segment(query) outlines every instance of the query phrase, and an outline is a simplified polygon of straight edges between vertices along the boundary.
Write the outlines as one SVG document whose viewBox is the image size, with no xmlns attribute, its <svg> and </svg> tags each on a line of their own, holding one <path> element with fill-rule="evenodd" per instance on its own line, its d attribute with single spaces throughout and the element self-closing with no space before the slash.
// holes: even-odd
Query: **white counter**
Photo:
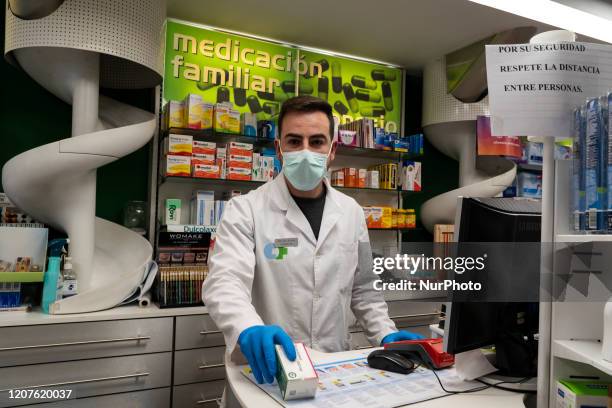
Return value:
<svg viewBox="0 0 612 408">
<path fill-rule="evenodd" d="M 31 312 L 20 311 L 0 312 L 0 327 L 20 326 L 50 324 L 100 321 L 132 319 L 178 316 L 196 315 L 207 314 L 206 306 L 192 307 L 168 308 L 161 309 L 152 303 L 149 307 L 140 307 L 136 305 L 132 305 L 122 306 L 102 311 L 96 312 L 76 314 L 54 315 L 43 314 L 38 308 Z"/>
<path fill-rule="evenodd" d="M 489 388 L 478 392 L 463 394 L 449 395 L 444 397 L 408 405 L 412 408 L 442 408 L 446 407 L 461 408 L 486 407 L 505 408 L 524 408 L 523 399 L 523 394 L 506 391 L 493 388 Z M 226 355 L 226 369 L 227 379 L 236 398 L 243 408 L 269 406 L 276 405 L 273 398 L 260 389 L 242 374 L 239 366 L 229 360 Z M 354 358 L 354 352 L 324 353 L 314 350 L 310 350 L 310 356 L 315 364 L 324 362 Z M 362 350 L 366 355 L 370 350 Z"/>
</svg>

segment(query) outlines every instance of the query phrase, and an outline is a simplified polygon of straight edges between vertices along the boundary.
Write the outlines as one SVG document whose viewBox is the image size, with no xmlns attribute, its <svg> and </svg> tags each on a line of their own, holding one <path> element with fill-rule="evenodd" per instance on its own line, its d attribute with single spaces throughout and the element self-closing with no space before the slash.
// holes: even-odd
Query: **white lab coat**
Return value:
<svg viewBox="0 0 612 408">
<path fill-rule="evenodd" d="M 332 188 L 326 180 L 327 194 L 318 240 L 317 241 L 307 220 L 289 193 L 284 176 L 282 172 L 276 179 L 247 194 L 232 198 L 227 204 L 217 231 L 214 247 L 209 260 L 209 274 L 203 286 L 202 298 L 212 318 L 224 335 L 228 352 L 236 357 L 241 353 L 234 353 L 238 337 L 243 330 L 254 325 L 280 325 L 294 341 L 324 352 L 336 352 L 350 349 L 348 327 L 352 319 L 351 310 L 362 326 L 371 344 L 378 346 L 385 335 L 398 330 L 388 316 L 387 306 L 381 294 L 373 289 L 372 255 L 363 210 L 356 201 Z M 286 239 L 286 253 L 273 246 L 277 239 Z"/>
</svg>

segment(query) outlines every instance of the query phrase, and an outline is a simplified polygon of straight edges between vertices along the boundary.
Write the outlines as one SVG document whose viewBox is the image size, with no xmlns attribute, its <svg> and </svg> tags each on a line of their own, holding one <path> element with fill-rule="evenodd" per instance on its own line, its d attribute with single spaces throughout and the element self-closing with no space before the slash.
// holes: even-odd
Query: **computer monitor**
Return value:
<svg viewBox="0 0 612 408">
<path fill-rule="evenodd" d="M 494 345 L 497 351 L 496 367 L 502 375 L 518 377 L 536 376 L 537 367 L 537 342 L 535 338 L 538 328 L 538 311 L 540 250 L 539 245 L 541 238 L 541 203 L 535 200 L 508 198 L 463 198 L 459 199 L 455 226 L 458 256 L 461 256 L 462 247 L 478 246 L 470 243 L 481 243 L 489 253 L 485 278 L 486 288 L 482 293 L 470 295 L 468 301 L 465 294 L 450 293 L 450 302 L 445 305 L 446 316 L 444 324 L 444 351 L 454 354 Z M 472 279 L 468 274 L 455 277 L 459 279 Z"/>
</svg>

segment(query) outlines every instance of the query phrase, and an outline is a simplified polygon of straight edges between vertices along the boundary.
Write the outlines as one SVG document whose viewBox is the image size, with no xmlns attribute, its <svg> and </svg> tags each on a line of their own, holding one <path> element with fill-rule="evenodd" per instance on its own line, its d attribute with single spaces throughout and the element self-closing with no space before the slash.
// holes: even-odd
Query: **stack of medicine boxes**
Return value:
<svg viewBox="0 0 612 408">
<path fill-rule="evenodd" d="M 248 143 L 234 142 L 228 142 L 227 161 L 227 178 L 231 180 L 251 180 L 251 175 L 253 167 L 253 145 Z"/>
<path fill-rule="evenodd" d="M 233 141 L 222 143 L 194 140 L 192 136 L 179 134 L 169 134 L 164 141 L 162 172 L 165 177 L 190 177 L 252 181 L 269 181 L 273 179 L 275 173 L 274 162 L 274 156 L 266 155 L 253 152 L 253 144 Z"/>
<path fill-rule="evenodd" d="M 190 223 L 196 225 L 214 226 L 218 224 L 223 213 L 225 205 L 228 201 L 224 200 L 215 200 L 214 191 L 198 190 L 193 192 L 190 204 Z"/>
<path fill-rule="evenodd" d="M 163 163 L 161 168 L 165 176 L 176 176 L 189 177 L 191 173 L 192 143 L 192 137 L 187 135 L 179 135 L 171 134 L 164 140 L 163 153 Z"/>
<path fill-rule="evenodd" d="M 217 149 L 216 143 L 212 142 L 194 140 L 192 146 L 193 146 L 192 161 L 192 177 L 213 178 L 218 178 L 222 177 L 222 169 L 224 169 L 224 148 Z"/>
</svg>

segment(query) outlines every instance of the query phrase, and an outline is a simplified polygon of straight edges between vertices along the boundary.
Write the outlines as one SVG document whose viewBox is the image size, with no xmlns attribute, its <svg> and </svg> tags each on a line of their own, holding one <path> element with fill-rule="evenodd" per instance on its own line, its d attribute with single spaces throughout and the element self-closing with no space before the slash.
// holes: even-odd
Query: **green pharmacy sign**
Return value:
<svg viewBox="0 0 612 408">
<path fill-rule="evenodd" d="M 374 118 L 378 127 L 383 127 L 390 132 L 399 132 L 401 117 L 401 101 L 402 73 L 400 69 L 357 60 L 308 51 L 301 51 L 299 64 L 304 67 L 300 71 L 300 92 L 313 94 L 326 100 L 333 106 L 334 114 L 340 118 L 342 123 L 350 122 L 363 117 Z M 312 75 L 307 67 L 314 66 L 322 68 L 320 75 Z"/>
<path fill-rule="evenodd" d="M 377 121 L 377 125 L 393 132 L 399 132 L 401 116 L 401 101 L 402 73 L 400 69 L 367 62 L 304 50 L 296 46 L 289 46 L 210 29 L 169 19 L 166 26 L 165 69 L 163 92 L 164 102 L 171 100 L 183 100 L 187 94 L 200 94 L 204 101 L 211 103 L 231 102 L 238 111 L 256 113 L 260 119 L 270 119 L 277 115 L 283 101 L 296 95 L 307 94 L 318 96 L 328 101 L 334 109 L 334 114 L 344 123 L 364 117 L 371 117 Z"/>
</svg>

